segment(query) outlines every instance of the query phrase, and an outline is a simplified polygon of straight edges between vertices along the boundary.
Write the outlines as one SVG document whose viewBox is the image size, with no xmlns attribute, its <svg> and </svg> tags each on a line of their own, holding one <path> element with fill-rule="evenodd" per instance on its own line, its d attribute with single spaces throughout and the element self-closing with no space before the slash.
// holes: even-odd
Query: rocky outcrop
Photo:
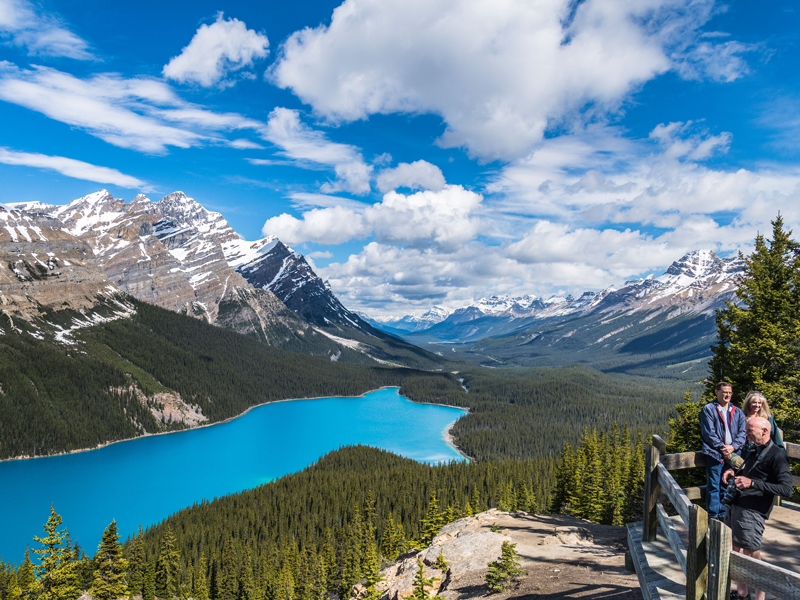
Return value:
<svg viewBox="0 0 800 600">
<path fill-rule="evenodd" d="M 46 215 L 9 210 L 0 206 L 0 310 L 27 320 L 41 317 L 49 311 L 70 310 L 83 315 L 88 315 L 100 301 L 110 301 L 119 294 L 119 290 L 114 287 L 96 262 L 90 245 L 63 230 L 61 222 Z"/>
<path fill-rule="evenodd" d="M 385 600 L 401 600 L 412 596 L 414 576 L 418 573 L 418 559 L 422 559 L 425 576 L 438 578 L 429 590 L 430 594 L 451 600 L 463 600 L 487 596 L 489 592 L 484 579 L 489 563 L 500 558 L 502 542 L 507 541 L 515 544 L 521 566 L 527 572 L 520 580 L 504 592 L 491 595 L 499 600 L 539 595 L 549 598 L 581 596 L 590 589 L 626 600 L 641 597 L 636 575 L 625 570 L 624 563 L 626 528 L 600 525 L 562 515 L 534 515 L 526 513 L 509 513 L 492 509 L 473 517 L 464 518 L 443 527 L 428 548 L 403 555 L 380 571 L 383 580 L 375 585 Z M 443 572 L 433 568 L 440 553 L 449 567 Z M 363 584 L 354 587 L 354 599 L 364 598 L 367 592 Z"/>
</svg>

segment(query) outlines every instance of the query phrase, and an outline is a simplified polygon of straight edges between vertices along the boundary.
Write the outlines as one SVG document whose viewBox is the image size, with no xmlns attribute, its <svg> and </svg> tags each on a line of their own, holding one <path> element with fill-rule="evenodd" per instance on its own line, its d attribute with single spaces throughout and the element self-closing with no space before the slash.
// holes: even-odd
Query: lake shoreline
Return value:
<svg viewBox="0 0 800 600">
<path fill-rule="evenodd" d="M 0 459 L 0 463 L 14 461 L 48 458 L 71 455 L 96 450 L 113 445 L 156 436 L 177 434 L 228 423 L 244 416 L 254 409 L 271 404 L 309 400 L 318 400 L 332 397 L 347 398 L 362 398 L 371 393 L 382 390 L 393 389 L 399 390 L 401 386 L 383 386 L 372 390 L 369 390 L 361 394 L 352 396 L 330 396 L 295 398 L 267 401 L 247 408 L 241 413 L 220 421 L 195 426 L 180 430 L 149 433 L 134 437 L 111 441 L 92 447 L 78 449 L 70 451 L 36 456 L 23 455 Z M 470 461 L 474 460 L 457 447 L 450 432 L 454 425 L 455 421 L 441 433 L 443 440 L 464 458 Z M 469 413 L 469 408 L 442 404 L 432 403 L 416 402 L 403 396 L 401 397 L 416 404 L 447 407 L 460 409 Z"/>
</svg>

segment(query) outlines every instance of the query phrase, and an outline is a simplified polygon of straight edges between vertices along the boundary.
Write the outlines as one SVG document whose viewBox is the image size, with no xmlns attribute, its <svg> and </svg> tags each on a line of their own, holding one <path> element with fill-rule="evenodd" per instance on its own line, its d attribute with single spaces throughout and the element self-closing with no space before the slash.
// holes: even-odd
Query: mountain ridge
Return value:
<svg viewBox="0 0 800 600">
<path fill-rule="evenodd" d="M 396 360 L 385 347 L 389 338 L 343 306 L 326 283 L 316 275 L 304 257 L 283 244 L 274 236 L 251 242 L 242 239 L 219 213 L 209 211 L 182 192 L 173 192 L 155 203 L 141 193 L 127 203 L 103 189 L 62 205 L 52 205 L 39 202 L 11 204 L 9 208 L 32 218 L 49 219 L 53 227 L 61 226 L 61 233 L 87 245 L 107 280 L 106 286 L 144 301 L 238 331 L 272 345 L 338 360 L 354 360 L 359 352 L 367 360 L 383 362 Z"/>
</svg>

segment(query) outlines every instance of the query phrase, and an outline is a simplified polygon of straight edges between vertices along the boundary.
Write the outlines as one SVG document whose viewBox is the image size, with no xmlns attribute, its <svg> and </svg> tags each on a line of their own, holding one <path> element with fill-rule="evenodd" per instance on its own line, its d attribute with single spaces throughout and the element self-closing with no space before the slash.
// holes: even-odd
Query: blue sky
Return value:
<svg viewBox="0 0 800 600">
<path fill-rule="evenodd" d="M 219 213 L 247 240 L 273 234 L 309 258 L 347 306 L 376 315 L 420 312 L 435 304 L 457 307 L 487 295 L 573 293 L 617 284 L 632 277 L 660 272 L 690 249 L 710 248 L 723 255 L 748 249 L 757 231 L 765 232 L 779 211 L 796 231 L 800 222 L 800 82 L 798 61 L 800 22 L 793 3 L 695 0 L 463 0 L 365 0 L 338 2 L 139 1 L 134 2 L 0 0 L 0 202 L 41 201 L 60 205 L 104 187 L 128 202 L 141 191 L 154 201 L 177 189 Z"/>
</svg>

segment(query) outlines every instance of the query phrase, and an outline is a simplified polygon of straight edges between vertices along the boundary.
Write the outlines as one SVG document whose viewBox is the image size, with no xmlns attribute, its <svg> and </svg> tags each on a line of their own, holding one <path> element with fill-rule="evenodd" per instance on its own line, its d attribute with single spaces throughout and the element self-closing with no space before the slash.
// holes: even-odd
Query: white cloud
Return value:
<svg viewBox="0 0 800 600">
<path fill-rule="evenodd" d="M 505 255 L 521 263 L 530 264 L 570 264 L 596 268 L 625 276 L 647 270 L 653 266 L 672 262 L 689 248 L 668 247 L 664 240 L 655 240 L 639 231 L 583 228 L 572 229 L 566 224 L 540 220 L 521 239 L 509 245 Z"/>
<path fill-rule="evenodd" d="M 354 121 L 378 113 L 433 113 L 442 116 L 448 127 L 438 142 L 445 147 L 464 147 L 480 159 L 516 159 L 526 155 L 555 125 L 578 126 L 612 113 L 643 83 L 673 68 L 688 76 L 709 76 L 726 81 L 741 75 L 745 67 L 738 56 L 744 50 L 732 41 L 700 40 L 699 28 L 711 18 L 714 0 L 586 0 L 578 3 L 571 0 L 507 0 L 503 2 L 430 0 L 347 0 L 334 11 L 330 24 L 294 32 L 283 45 L 280 58 L 267 73 L 277 85 L 290 89 L 321 116 L 333 122 Z"/>
<path fill-rule="evenodd" d="M 11 45 L 27 48 L 29 55 L 66 57 L 81 60 L 93 59 L 86 41 L 68 29 L 56 15 L 43 12 L 32 3 L 25 0 L 0 0 L 0 39 L 7 39 Z"/>
<path fill-rule="evenodd" d="M 310 128 L 300 121 L 299 111 L 277 106 L 270 114 L 266 128 L 262 132 L 263 137 L 280 148 L 283 155 L 300 163 L 314 163 L 334 167 L 337 179 L 322 186 L 323 193 L 333 193 L 341 191 L 362 195 L 370 191 L 370 180 L 373 167 L 366 164 L 357 148 L 352 145 L 330 142 L 322 132 Z"/>
<path fill-rule="evenodd" d="M 268 220 L 261 231 L 266 235 L 274 234 L 287 243 L 296 244 L 307 242 L 336 244 L 372 235 L 380 243 L 397 244 L 415 248 L 435 247 L 442 253 L 454 252 L 463 244 L 475 238 L 480 232 L 480 220 L 474 215 L 481 207 L 482 197 L 459 186 L 449 185 L 437 192 L 423 191 L 408 196 L 393 191 L 385 194 L 382 201 L 373 205 L 367 205 L 362 212 L 340 206 L 311 210 L 303 213 L 300 219 L 285 213 Z"/>
<path fill-rule="evenodd" d="M 126 79 L 114 74 L 103 74 L 84 79 L 51 68 L 36 66 L 30 70 L 20 69 L 4 60 L 0 65 L 0 99 L 37 111 L 50 118 L 81 129 L 113 145 L 154 154 L 164 154 L 169 146 L 184 148 L 209 144 L 223 144 L 238 148 L 253 148 L 256 144 L 240 140 L 228 141 L 221 133 L 240 129 L 258 131 L 266 127 L 263 123 L 231 113 L 215 113 L 181 100 L 170 86 L 155 80 L 140 78 Z"/>
<path fill-rule="evenodd" d="M 462 203 L 451 201 L 444 204 L 463 209 L 459 215 L 449 215 L 439 206 L 442 192 L 426 192 L 407 196 L 389 192 L 382 202 L 357 213 L 361 218 L 358 235 L 371 241 L 360 252 L 319 270 L 349 307 L 367 309 L 380 305 L 382 311 L 401 314 L 436 303 L 458 306 L 492 294 L 536 294 L 544 297 L 556 292 L 576 293 L 620 284 L 630 278 L 653 273 L 660 275 L 669 264 L 691 250 L 710 248 L 724 255 L 740 250 L 747 252 L 757 232 L 770 232 L 770 222 L 780 211 L 790 229 L 800 230 L 800 167 L 786 167 L 726 170 L 705 166 L 704 161 L 727 150 L 732 137 L 726 132 L 713 135 L 688 122 L 657 125 L 646 139 L 624 139 L 619 130 L 596 128 L 542 142 L 532 154 L 501 169 L 482 200 L 470 203 L 458 187 Z M 296 232 L 302 234 L 302 220 L 298 218 Z M 461 237 L 446 239 L 452 231 Z"/>
<path fill-rule="evenodd" d="M 399 187 L 404 187 L 412 189 L 424 189 L 438 191 L 444 188 L 446 182 L 441 170 L 436 166 L 424 160 L 419 160 L 412 163 L 401 163 L 395 168 L 383 170 L 377 177 L 377 188 L 384 193 Z"/>
<path fill-rule="evenodd" d="M 361 216 L 348 209 L 337 207 L 321 209 L 313 209 L 304 213 L 302 220 L 285 213 L 267 220 L 262 229 L 264 236 L 275 235 L 284 242 L 290 245 L 298 244 L 309 240 L 321 244 L 339 244 L 364 235 L 363 221 Z"/>
<path fill-rule="evenodd" d="M 124 188 L 135 188 L 147 191 L 148 187 L 146 183 L 139 179 L 122 173 L 115 169 L 95 165 L 81 161 L 64 157 L 43 155 L 44 154 L 19 152 L 0 147 L 0 163 L 11 165 L 18 165 L 51 170 L 73 178 L 100 183 L 117 185 Z"/>
<path fill-rule="evenodd" d="M 262 59 L 267 56 L 269 43 L 267 36 L 247 28 L 244 22 L 234 18 L 225 20 L 221 11 L 213 24 L 200 26 L 189 44 L 163 68 L 163 74 L 166 78 L 175 80 L 181 83 L 191 83 L 206 87 L 218 86 L 225 87 L 234 85 L 235 81 L 227 78 L 230 73 L 251 67 L 256 59 Z M 244 76 L 254 77 L 252 72 L 245 72 Z"/>
</svg>

